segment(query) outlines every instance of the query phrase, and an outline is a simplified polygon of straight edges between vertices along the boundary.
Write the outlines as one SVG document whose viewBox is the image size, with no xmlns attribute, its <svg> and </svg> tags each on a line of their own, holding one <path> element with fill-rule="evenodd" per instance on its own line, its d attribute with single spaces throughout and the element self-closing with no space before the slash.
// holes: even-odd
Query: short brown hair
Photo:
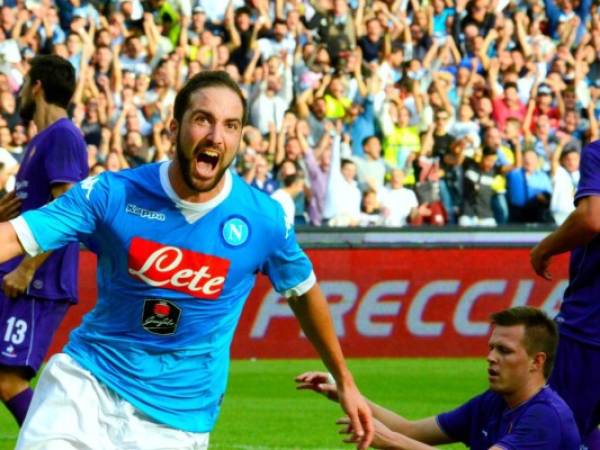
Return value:
<svg viewBox="0 0 600 450">
<path fill-rule="evenodd" d="M 67 109 L 76 87 L 76 79 L 75 70 L 69 61 L 57 55 L 40 55 L 31 59 L 30 63 L 30 68 L 28 73 L 31 84 L 39 80 L 41 83 L 44 96 L 47 103 L 55 105 L 63 109 Z"/>
<path fill-rule="evenodd" d="M 524 325 L 525 329 L 525 335 L 523 344 L 527 351 L 528 355 L 532 356 L 539 352 L 544 352 L 546 355 L 546 360 L 544 366 L 544 376 L 546 380 L 552 371 L 558 340 L 558 331 L 556 323 L 544 312 L 536 308 L 525 306 L 518 306 L 495 313 L 491 315 L 491 323 L 500 326 L 509 326 Z"/>
<path fill-rule="evenodd" d="M 247 122 L 247 102 L 239 86 L 230 76 L 226 71 L 205 71 L 197 74 L 188 80 L 177 94 L 175 99 L 173 115 L 176 121 L 180 124 L 186 109 L 189 107 L 189 98 L 195 91 L 211 87 L 224 87 L 228 88 L 238 95 L 243 107 L 243 112 L 242 123 L 244 126 Z"/>
</svg>

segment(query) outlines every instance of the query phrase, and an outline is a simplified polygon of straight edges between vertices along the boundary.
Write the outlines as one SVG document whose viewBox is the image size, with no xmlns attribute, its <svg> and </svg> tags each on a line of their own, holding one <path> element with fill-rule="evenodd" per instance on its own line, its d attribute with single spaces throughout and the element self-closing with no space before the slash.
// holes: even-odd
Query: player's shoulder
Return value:
<svg viewBox="0 0 600 450">
<path fill-rule="evenodd" d="M 477 415 L 485 416 L 487 417 L 501 414 L 505 407 L 505 403 L 502 397 L 498 394 L 489 389 L 473 397 L 468 401 L 466 402 L 472 410 L 477 411 Z"/>
<path fill-rule="evenodd" d="M 78 156 L 79 159 L 87 164 L 87 149 L 83 134 L 79 128 L 69 119 L 64 118 L 55 122 L 45 129 L 39 135 L 39 144 L 44 143 L 49 146 L 48 150 L 53 154 Z"/>
<path fill-rule="evenodd" d="M 598 157 L 600 157 L 600 140 L 596 140 L 585 145 L 582 151 L 582 155 L 592 155 Z"/>
<path fill-rule="evenodd" d="M 75 137 L 79 140 L 83 141 L 83 135 L 81 131 L 71 120 L 65 118 L 55 122 L 51 125 L 45 130 L 48 136 L 62 140 L 67 140 L 71 139 Z"/>
<path fill-rule="evenodd" d="M 546 386 L 531 400 L 530 410 L 539 412 L 554 413 L 557 418 L 573 417 L 570 409 L 566 403 L 558 393 L 548 386 Z"/>
<path fill-rule="evenodd" d="M 232 173 L 233 186 L 231 199 L 244 207 L 251 216 L 257 220 L 263 221 L 265 225 L 276 226 L 282 225 L 282 210 L 280 204 L 264 192 L 248 184 L 240 177 L 236 174 Z"/>
<path fill-rule="evenodd" d="M 145 183 L 145 184 L 160 180 L 160 167 L 161 163 L 146 163 L 148 164 L 143 164 L 134 168 L 123 169 L 117 172 L 102 172 L 106 175 L 115 182 L 124 183 Z"/>
<path fill-rule="evenodd" d="M 548 433 L 554 433 L 557 440 L 561 439 L 577 441 L 578 437 L 577 427 L 572 413 L 570 409 L 561 397 L 549 387 L 546 386 L 532 398 L 518 408 L 515 413 L 518 414 L 518 422 L 524 426 L 529 427 L 534 426 L 543 428 Z M 519 408 L 523 411 L 518 412 Z"/>
<path fill-rule="evenodd" d="M 104 186 L 112 191 L 110 193 L 125 192 L 134 185 L 148 186 L 155 178 L 158 183 L 159 173 L 158 175 L 159 164 L 152 163 L 133 168 L 123 169 L 117 172 L 105 171 L 97 175 L 89 177 L 81 183 L 84 184 L 96 184 Z"/>
</svg>

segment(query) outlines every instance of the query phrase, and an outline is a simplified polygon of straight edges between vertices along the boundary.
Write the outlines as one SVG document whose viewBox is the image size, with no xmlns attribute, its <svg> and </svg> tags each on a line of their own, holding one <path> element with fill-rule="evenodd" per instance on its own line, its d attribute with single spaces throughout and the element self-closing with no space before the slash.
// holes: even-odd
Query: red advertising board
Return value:
<svg viewBox="0 0 600 450">
<path fill-rule="evenodd" d="M 542 308 L 552 315 L 557 311 L 566 285 L 568 257 L 564 255 L 556 259 L 552 267 L 554 280 L 549 282 L 535 276 L 529 265 L 529 250 L 521 248 L 509 249 L 482 248 L 476 249 L 391 249 L 316 249 L 307 251 L 313 262 L 321 287 L 328 299 L 335 327 L 346 355 L 353 357 L 442 356 L 481 356 L 486 348 L 489 331 L 488 318 L 492 312 L 515 305 L 529 305 Z M 234 339 L 232 354 L 234 358 L 289 358 L 316 357 L 315 352 L 301 332 L 286 301 L 273 290 L 267 278 L 260 276 L 248 300 Z M 80 271 L 81 304 L 73 307 L 61 327 L 51 350 L 56 352 L 66 341 L 68 333 L 80 320 L 83 313 L 91 308 L 95 300 L 95 258 L 88 252 L 83 252 Z"/>
</svg>

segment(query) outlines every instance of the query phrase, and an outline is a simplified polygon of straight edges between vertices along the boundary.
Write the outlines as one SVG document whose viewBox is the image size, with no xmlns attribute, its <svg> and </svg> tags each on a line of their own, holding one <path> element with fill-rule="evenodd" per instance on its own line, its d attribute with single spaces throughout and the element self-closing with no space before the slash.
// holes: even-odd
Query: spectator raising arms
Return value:
<svg viewBox="0 0 600 450">
<path fill-rule="evenodd" d="M 496 150 L 492 202 L 493 217 L 497 224 L 524 220 L 507 201 L 506 176 L 517 165 L 518 152 L 534 149 L 542 172 L 549 178 L 561 177 L 561 135 L 573 137 L 565 146 L 579 151 L 598 137 L 600 54 L 600 13 L 590 6 L 590 0 L 545 2 L 474 0 L 397 1 L 371 0 L 282 0 L 245 2 L 241 0 L 121 0 L 113 2 L 45 0 L 38 2 L 5 2 L 0 12 L 0 143 L 7 168 L 22 160 L 23 149 L 36 131 L 25 128 L 17 112 L 17 96 L 35 54 L 56 54 L 68 59 L 76 71 L 77 85 L 68 113 L 88 144 L 89 165 L 114 170 L 170 159 L 177 153 L 168 136 L 175 94 L 185 81 L 200 72 L 217 69 L 226 71 L 242 88 L 249 106 L 252 141 L 262 145 L 243 145 L 235 167 L 249 183 L 273 193 L 282 161 L 289 158 L 306 176 L 303 192 L 295 198 L 297 222 L 323 223 L 327 189 L 320 189 L 325 176 L 329 184 L 336 140 L 329 136 L 330 124 L 340 123 L 340 160 L 353 161 L 359 181 L 336 207 L 353 217 L 340 223 L 355 224 L 360 213 L 360 200 L 368 190 L 376 189 L 381 200 L 381 187 L 395 169 L 401 169 L 405 187 L 416 190 L 423 156 L 439 159 L 439 195 L 449 223 L 457 223 L 467 199 L 463 198 L 462 158 L 470 158 L 478 168 L 486 148 Z M 559 202 L 564 183 L 553 183 L 544 193 Z M 547 214 L 531 214 L 526 221 L 546 220 Z M 288 116 L 301 121 L 302 139 Z M 378 141 L 381 147 L 381 156 L 375 154 Z"/>
</svg>

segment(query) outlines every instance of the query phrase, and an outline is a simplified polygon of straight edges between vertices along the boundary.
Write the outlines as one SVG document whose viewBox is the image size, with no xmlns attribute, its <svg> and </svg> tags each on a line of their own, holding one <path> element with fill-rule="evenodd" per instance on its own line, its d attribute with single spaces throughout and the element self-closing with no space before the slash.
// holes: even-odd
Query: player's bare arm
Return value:
<svg viewBox="0 0 600 450">
<path fill-rule="evenodd" d="M 24 250 L 12 225 L 7 222 L 2 222 L 0 225 L 0 262 L 4 262 L 12 258 L 23 254 Z"/>
<path fill-rule="evenodd" d="M 47 252 L 36 256 L 24 258 L 18 266 L 12 271 L 4 276 L 2 283 L 2 288 L 5 295 L 10 298 L 14 298 L 22 294 L 26 291 L 34 276 L 37 270 L 48 258 L 53 252 Z M 69 190 L 74 185 L 71 183 L 58 183 L 53 185 L 51 191 L 53 198 L 56 198 Z"/>
<path fill-rule="evenodd" d="M 417 420 L 409 420 L 404 417 L 368 400 L 367 400 L 372 411 L 374 418 L 391 431 L 399 433 L 417 441 L 431 445 L 443 444 L 453 442 L 442 430 L 434 416 Z"/>
<path fill-rule="evenodd" d="M 53 198 L 56 198 L 63 194 L 73 187 L 73 183 L 55 183 L 57 184 L 53 184 L 51 191 Z"/>
<path fill-rule="evenodd" d="M 360 393 L 346 365 L 333 325 L 326 300 L 319 287 L 317 283 L 303 295 L 289 299 L 289 303 L 304 332 L 320 355 L 322 360 L 333 376 L 337 385 L 340 405 L 348 415 L 353 426 L 353 430 L 357 439 L 357 448 L 361 450 L 368 448 L 374 433 L 370 408 Z"/>
<path fill-rule="evenodd" d="M 414 439 L 399 432 L 390 429 L 377 419 L 374 420 L 375 434 L 371 446 L 376 449 L 395 450 L 432 450 L 436 448 L 427 443 Z M 348 418 L 342 418 L 337 421 L 338 425 L 342 425 L 341 434 L 351 434 L 352 430 Z M 351 436 L 344 440 L 349 443 L 353 441 Z"/>
<path fill-rule="evenodd" d="M 381 425 L 393 432 L 399 433 L 418 441 L 434 445 L 448 443 L 452 441 L 442 430 L 434 417 L 417 420 L 409 420 L 373 402 L 366 397 L 365 399 L 371 410 L 374 419 L 375 427 L 375 434 L 374 443 L 377 439 L 378 427 L 377 421 Z M 302 390 L 312 390 L 325 396 L 331 400 L 338 401 L 336 385 L 331 382 L 331 377 L 328 373 L 312 371 L 314 372 L 306 372 L 296 377 L 297 389 Z"/>
<path fill-rule="evenodd" d="M 27 289 L 33 278 L 36 271 L 48 258 L 52 252 L 48 252 L 32 257 L 26 256 L 15 269 L 4 276 L 2 283 L 2 288 L 5 295 L 10 298 L 14 298 L 24 293 Z"/>
<path fill-rule="evenodd" d="M 562 225 L 533 248 L 530 255 L 531 264 L 535 272 L 540 276 L 546 279 L 550 280 L 552 276 L 549 270 L 550 259 L 554 256 L 569 251 L 578 246 L 584 245 L 590 242 L 600 231 L 600 196 L 590 196 L 584 198 L 579 201 L 576 208 Z"/>
</svg>

